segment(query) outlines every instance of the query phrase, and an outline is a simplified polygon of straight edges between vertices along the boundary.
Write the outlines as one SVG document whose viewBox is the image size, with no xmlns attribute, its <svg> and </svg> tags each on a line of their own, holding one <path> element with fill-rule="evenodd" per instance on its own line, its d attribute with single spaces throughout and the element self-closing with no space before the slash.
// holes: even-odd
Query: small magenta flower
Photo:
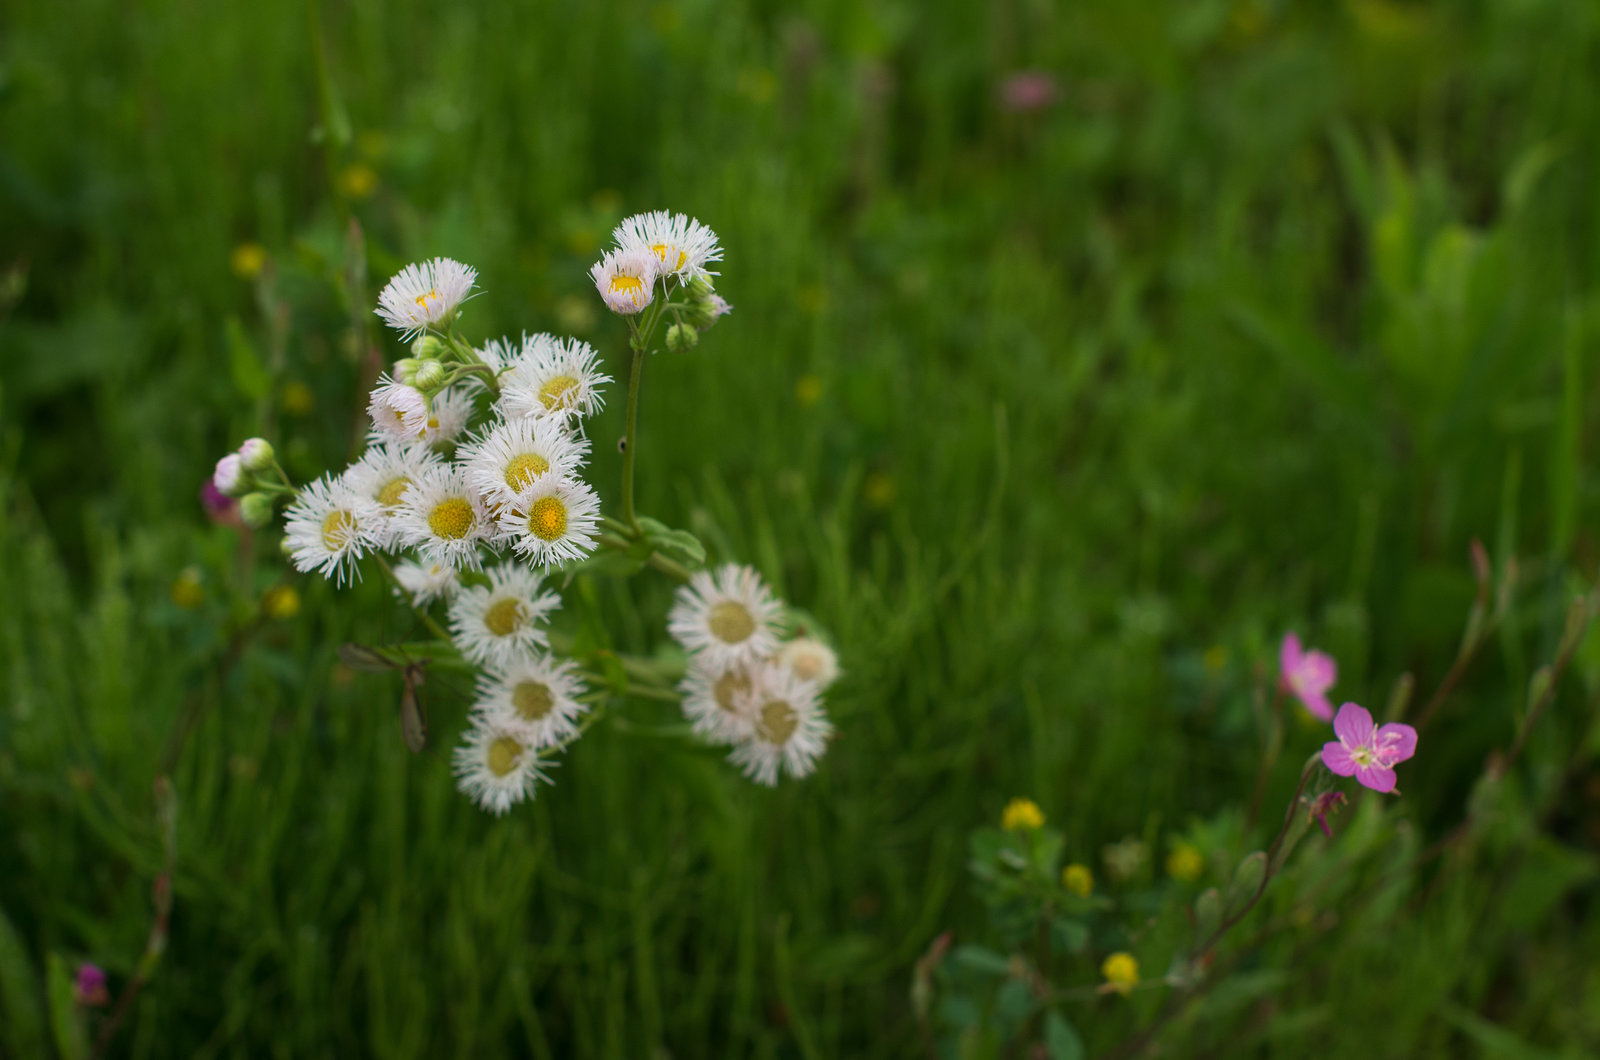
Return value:
<svg viewBox="0 0 1600 1060">
<path fill-rule="evenodd" d="M 1324 721 L 1333 720 L 1333 710 L 1326 693 L 1337 681 L 1337 665 L 1332 657 L 1320 651 L 1304 651 L 1296 634 L 1289 632 L 1283 639 L 1280 650 L 1280 684 L 1297 698 L 1311 714 Z"/>
<path fill-rule="evenodd" d="M 102 969 L 91 963 L 85 962 L 77 967 L 74 984 L 74 996 L 77 1003 L 82 1006 L 105 1006 L 109 1000 L 106 975 Z"/>
<path fill-rule="evenodd" d="M 1310 818 L 1316 822 L 1327 837 L 1331 838 L 1331 831 L 1327 823 L 1327 817 L 1337 812 L 1347 801 L 1346 797 L 1343 792 L 1335 790 L 1326 792 L 1320 795 L 1312 802 L 1309 812 Z"/>
<path fill-rule="evenodd" d="M 1325 743 L 1322 752 L 1322 762 L 1332 772 L 1341 776 L 1355 776 L 1362 785 L 1382 793 L 1392 792 L 1397 784 L 1393 765 L 1414 756 L 1417 739 L 1416 730 L 1407 724 L 1392 723 L 1376 728 L 1369 711 L 1353 703 L 1344 703 L 1332 723 L 1339 741 Z"/>
</svg>

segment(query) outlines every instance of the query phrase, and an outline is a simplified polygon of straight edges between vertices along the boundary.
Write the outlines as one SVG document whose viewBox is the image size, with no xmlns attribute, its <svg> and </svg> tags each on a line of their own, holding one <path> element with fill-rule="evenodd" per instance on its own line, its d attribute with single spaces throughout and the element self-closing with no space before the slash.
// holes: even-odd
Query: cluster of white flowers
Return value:
<svg viewBox="0 0 1600 1060">
<path fill-rule="evenodd" d="M 783 607 L 752 568 L 729 564 L 712 573 L 701 571 L 678 591 L 667 622 L 670 633 L 691 656 L 681 688 L 683 711 L 697 733 L 712 741 L 734 745 L 730 758 L 753 780 L 772 787 L 783 773 L 797 778 L 812 772 L 833 729 L 821 705 L 821 694 L 839 673 L 835 653 L 820 639 L 803 636 L 779 643 Z"/>
<path fill-rule="evenodd" d="M 607 377 L 588 343 L 542 334 L 469 345 L 453 327 L 476 282 L 476 270 L 444 257 L 405 267 L 380 293 L 376 314 L 412 341 L 411 352 L 377 380 L 367 403 L 372 426 L 365 452 L 345 470 L 294 490 L 264 440 L 253 439 L 218 463 L 214 484 L 228 496 L 239 496 L 246 523 L 264 526 L 280 497 L 293 497 L 285 512 L 285 551 L 296 568 L 342 583 L 360 576 L 358 561 L 367 553 L 390 553 L 396 592 L 420 610 L 447 601 L 450 637 L 464 659 L 481 668 L 470 725 L 453 757 L 459 788 L 496 815 L 533 794 L 554 757 L 576 740 L 592 698 L 576 663 L 553 657 L 547 624 L 561 598 L 544 587 L 551 571 L 584 560 L 600 541 L 599 498 L 581 476 L 591 452 L 583 421 L 600 410 Z M 832 651 L 818 639 L 801 637 L 779 644 L 782 609 L 752 570 L 732 566 L 693 575 L 670 614 L 670 631 L 691 654 L 683 708 L 703 736 L 736 745 L 731 759 L 762 784 L 811 772 L 831 730 L 818 698 L 838 670 Z M 630 324 L 638 357 L 665 313 L 673 320 L 665 335 L 668 350 L 687 350 L 730 307 L 712 288 L 710 266 L 722 260 L 715 232 L 685 215 L 657 212 L 628 217 L 613 233 L 616 244 L 590 272 L 607 306 L 630 317 L 657 306 Z M 627 513 L 619 532 L 642 540 L 641 523 Z"/>
</svg>

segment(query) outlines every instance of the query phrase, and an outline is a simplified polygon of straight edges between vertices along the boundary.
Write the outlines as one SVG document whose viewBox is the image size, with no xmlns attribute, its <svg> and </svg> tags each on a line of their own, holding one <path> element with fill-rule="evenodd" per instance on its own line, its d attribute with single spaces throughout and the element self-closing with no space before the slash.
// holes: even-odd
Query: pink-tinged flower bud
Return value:
<svg viewBox="0 0 1600 1060">
<path fill-rule="evenodd" d="M 256 437 L 247 440 L 240 446 L 238 453 L 244 469 L 249 472 L 256 473 L 265 471 L 272 467 L 275 457 L 273 446 L 264 439 Z"/>
<path fill-rule="evenodd" d="M 1051 74 L 1041 71 L 1019 71 L 1010 75 L 1001 83 L 1000 102 L 1004 109 L 1015 112 L 1023 113 L 1041 110 L 1056 102 L 1058 94 L 1057 81 Z"/>
<path fill-rule="evenodd" d="M 107 988 L 107 978 L 103 970 L 91 963 L 85 962 L 77 968 L 74 983 L 74 1000 L 81 1006 L 105 1006 L 109 1001 L 109 994 Z"/>
<path fill-rule="evenodd" d="M 237 497 L 248 489 L 248 482 L 241 458 L 237 453 L 231 453 L 217 461 L 212 481 L 219 492 L 228 497 Z"/>
<path fill-rule="evenodd" d="M 1331 831 L 1327 824 L 1326 818 L 1335 813 L 1348 801 L 1342 791 L 1332 790 L 1321 794 L 1310 804 L 1309 817 L 1318 824 L 1326 836 L 1331 837 Z"/>
</svg>

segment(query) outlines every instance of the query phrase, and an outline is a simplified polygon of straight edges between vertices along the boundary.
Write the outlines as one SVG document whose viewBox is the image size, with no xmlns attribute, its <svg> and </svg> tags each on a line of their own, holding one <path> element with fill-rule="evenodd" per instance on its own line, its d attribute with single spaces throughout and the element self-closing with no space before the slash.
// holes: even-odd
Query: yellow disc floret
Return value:
<svg viewBox="0 0 1600 1060">
<path fill-rule="evenodd" d="M 549 470 L 551 464 L 542 456 L 535 453 L 524 453 L 515 457 L 507 463 L 504 473 L 504 481 L 509 488 L 518 493 L 527 488 L 536 478 Z"/>
<path fill-rule="evenodd" d="M 575 392 L 579 385 L 579 380 L 571 375 L 559 375 L 551 378 L 542 385 L 539 391 L 540 401 L 547 410 L 553 411 L 559 408 L 570 406 L 577 396 Z"/>
<path fill-rule="evenodd" d="M 736 697 L 748 691 L 751 685 L 750 677 L 742 670 L 732 670 L 718 678 L 713 687 L 713 695 L 719 707 L 730 714 L 737 712 Z"/>
<path fill-rule="evenodd" d="M 336 509 L 326 516 L 322 525 L 322 541 L 329 550 L 337 550 L 345 546 L 357 530 L 357 520 L 351 512 L 343 509 Z"/>
<path fill-rule="evenodd" d="M 515 768 L 518 757 L 522 755 L 524 749 L 521 743 L 511 737 L 503 736 L 498 738 L 490 745 L 487 755 L 487 764 L 490 771 L 497 777 L 505 777 Z"/>
<path fill-rule="evenodd" d="M 788 702 L 776 699 L 767 701 L 762 707 L 760 718 L 761 729 L 766 740 L 775 745 L 784 745 L 793 734 L 798 724 L 798 716 Z"/>
<path fill-rule="evenodd" d="M 376 498 L 384 507 L 393 507 L 398 504 L 411 484 L 411 480 L 404 475 L 391 480 L 382 486 L 378 492 Z"/>
<path fill-rule="evenodd" d="M 520 602 L 514 598 L 505 598 L 495 602 L 485 611 L 484 622 L 487 629 L 496 637 L 505 637 L 516 631 L 523 624 L 523 612 Z"/>
<path fill-rule="evenodd" d="M 725 600 L 714 605 L 710 610 L 708 618 L 708 625 L 713 635 L 723 642 L 730 644 L 742 643 L 755 632 L 756 623 L 749 611 L 742 604 L 729 600 Z"/>
<path fill-rule="evenodd" d="M 512 702 L 518 715 L 525 720 L 532 722 L 540 720 L 548 714 L 554 705 L 554 698 L 547 685 L 536 681 L 523 681 L 516 686 L 512 694 Z"/>
<path fill-rule="evenodd" d="M 552 495 L 541 498 L 533 504 L 528 514 L 528 524 L 530 532 L 543 541 L 549 542 L 559 539 L 565 532 L 567 525 L 567 510 L 565 504 L 557 497 Z"/>
<path fill-rule="evenodd" d="M 466 499 L 459 497 L 451 497 L 442 501 L 433 508 L 428 517 L 428 524 L 432 532 L 438 537 L 449 540 L 459 540 L 466 537 L 472 531 L 475 520 L 475 514 L 471 505 Z"/>
</svg>

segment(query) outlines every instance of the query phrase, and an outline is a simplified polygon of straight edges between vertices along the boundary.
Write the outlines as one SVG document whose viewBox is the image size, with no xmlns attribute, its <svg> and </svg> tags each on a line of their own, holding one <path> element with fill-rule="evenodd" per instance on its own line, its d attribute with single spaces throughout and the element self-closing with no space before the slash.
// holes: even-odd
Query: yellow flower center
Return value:
<svg viewBox="0 0 1600 1060">
<path fill-rule="evenodd" d="M 714 697 L 719 707 L 724 711 L 730 713 L 736 713 L 736 696 L 748 691 L 751 685 L 750 677 L 744 671 L 734 670 L 717 679 L 713 687 Z"/>
<path fill-rule="evenodd" d="M 763 705 L 760 720 L 762 729 L 768 742 L 777 745 L 785 744 L 793 734 L 798 724 L 798 715 L 787 702 L 780 700 L 770 700 Z"/>
<path fill-rule="evenodd" d="M 415 303 L 426 310 L 428 306 L 427 304 L 430 299 L 436 299 L 440 297 L 439 292 L 435 289 L 431 289 L 423 295 L 416 296 Z"/>
<path fill-rule="evenodd" d="M 823 660 L 821 654 L 814 650 L 803 650 L 792 654 L 790 661 L 790 667 L 797 676 L 806 681 L 815 681 L 821 673 L 823 668 Z"/>
<path fill-rule="evenodd" d="M 536 478 L 549 470 L 550 464 L 544 457 L 533 453 L 525 453 L 515 457 L 505 466 L 504 479 L 508 487 L 519 493 L 530 485 Z"/>
<path fill-rule="evenodd" d="M 505 637 L 516 631 L 523 624 L 523 614 L 520 602 L 514 598 L 504 598 L 494 603 L 485 612 L 484 623 L 489 632 L 497 637 Z"/>
<path fill-rule="evenodd" d="M 666 263 L 669 259 L 669 252 L 673 249 L 664 243 L 651 244 L 651 249 L 662 263 Z M 675 263 L 672 267 L 672 272 L 681 269 L 687 260 L 686 251 L 678 250 Z"/>
<path fill-rule="evenodd" d="M 548 687 L 542 683 L 534 681 L 525 681 L 518 684 L 513 691 L 512 701 L 518 715 L 525 720 L 532 722 L 540 720 L 550 712 L 554 703 L 554 698 Z"/>
<path fill-rule="evenodd" d="M 348 511 L 340 509 L 333 511 L 326 516 L 322 526 L 322 541 L 329 550 L 337 550 L 346 545 L 357 529 L 357 519 Z"/>
<path fill-rule="evenodd" d="M 610 288 L 613 293 L 624 293 L 636 298 L 644 289 L 643 281 L 640 277 L 618 274 L 610 279 Z"/>
<path fill-rule="evenodd" d="M 487 764 L 491 772 L 497 777 L 504 777 L 515 768 L 517 759 L 524 751 L 523 746 L 513 738 L 503 736 L 496 739 L 489 747 L 487 758 Z"/>
<path fill-rule="evenodd" d="M 556 540 L 563 535 L 567 527 L 567 508 L 557 496 L 546 496 L 535 502 L 529 511 L 528 520 L 529 529 L 536 537 L 547 542 Z"/>
<path fill-rule="evenodd" d="M 732 601 L 722 601 L 712 607 L 708 617 L 708 625 L 712 633 L 723 642 L 730 644 L 741 643 L 753 634 L 756 627 L 755 622 L 749 611 L 742 604 Z"/>
<path fill-rule="evenodd" d="M 562 407 L 570 406 L 577 395 L 573 393 L 580 383 L 575 377 L 568 375 L 561 375 L 552 378 L 543 384 L 539 392 L 540 401 L 548 411 Z"/>
<path fill-rule="evenodd" d="M 465 498 L 452 497 L 443 501 L 434 507 L 428 518 L 429 527 L 436 536 L 449 540 L 459 540 L 466 537 L 471 531 L 475 520 L 472 506 Z"/>
<path fill-rule="evenodd" d="M 383 485 L 377 494 L 376 500 L 386 507 L 393 507 L 398 504 L 411 484 L 409 477 L 400 476 Z"/>
</svg>

